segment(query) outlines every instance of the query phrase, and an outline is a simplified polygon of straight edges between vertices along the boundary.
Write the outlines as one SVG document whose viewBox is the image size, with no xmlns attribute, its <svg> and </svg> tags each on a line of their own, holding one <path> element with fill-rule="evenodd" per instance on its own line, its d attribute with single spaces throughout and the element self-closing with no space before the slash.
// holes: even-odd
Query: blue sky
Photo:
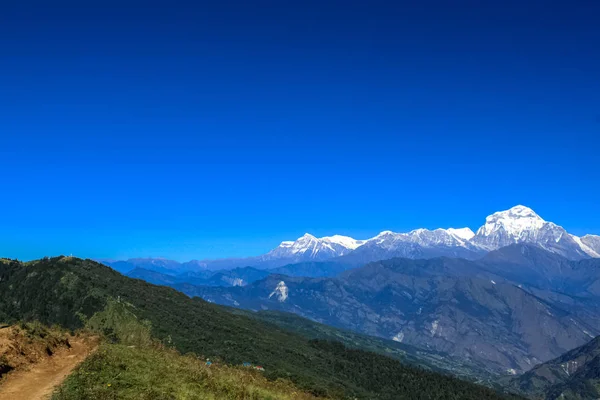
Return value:
<svg viewBox="0 0 600 400">
<path fill-rule="evenodd" d="M 600 141 L 600 28 L 597 22 L 600 4 L 590 1 L 507 1 L 502 2 L 440 1 L 404 2 L 301 1 L 147 2 L 55 2 L 51 6 L 23 1 L 4 6 L 0 21 L 0 145 L 0 255 L 25 259 L 64 253 L 87 257 L 163 256 L 180 260 L 261 254 L 282 241 L 310 232 L 318 236 L 339 233 L 365 239 L 383 230 L 405 231 L 419 227 L 479 227 L 487 214 L 521 203 L 577 234 L 600 233 L 598 152 Z"/>
</svg>

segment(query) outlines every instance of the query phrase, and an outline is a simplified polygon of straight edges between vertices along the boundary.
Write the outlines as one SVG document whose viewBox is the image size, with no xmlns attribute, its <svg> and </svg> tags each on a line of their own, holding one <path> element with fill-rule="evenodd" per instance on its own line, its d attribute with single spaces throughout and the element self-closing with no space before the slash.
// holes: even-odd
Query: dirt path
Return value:
<svg viewBox="0 0 600 400">
<path fill-rule="evenodd" d="M 97 348 L 97 341 L 93 340 L 73 337 L 69 339 L 71 345 L 71 349 L 62 349 L 58 351 L 53 355 L 32 366 L 28 370 L 16 371 L 9 374 L 0 384 L 0 399 L 21 400 L 44 400 L 50 398 L 55 387 L 61 384 L 76 366 Z"/>
</svg>

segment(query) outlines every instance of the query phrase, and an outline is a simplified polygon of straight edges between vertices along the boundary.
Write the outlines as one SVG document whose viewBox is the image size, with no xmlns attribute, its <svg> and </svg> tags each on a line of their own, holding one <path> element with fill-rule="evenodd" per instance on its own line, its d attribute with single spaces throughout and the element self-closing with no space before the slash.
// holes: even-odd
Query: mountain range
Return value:
<svg viewBox="0 0 600 400">
<path fill-rule="evenodd" d="M 168 259 L 135 259 L 124 261 L 104 261 L 134 281 L 94 262 L 64 257 L 25 263 L 3 259 L 0 268 L 0 290 L 7 301 L 0 303 L 0 320 L 36 319 L 73 328 L 79 327 L 84 319 L 106 311 L 113 298 L 147 321 L 155 336 L 185 351 L 210 351 L 215 355 L 238 363 L 258 351 L 280 377 L 288 377 L 306 387 L 335 386 L 336 372 L 323 381 L 321 377 L 332 363 L 353 356 L 353 351 L 370 350 L 380 355 L 357 353 L 360 357 L 395 371 L 398 366 L 380 354 L 435 371 L 441 371 L 491 385 L 499 375 L 505 375 L 497 383 L 531 397 L 547 399 L 597 399 L 600 366 L 597 354 L 597 338 L 600 334 L 600 262 L 597 236 L 575 237 L 554 223 L 546 222 L 528 207 L 519 206 L 490 215 L 476 233 L 468 229 L 419 229 L 406 233 L 383 232 L 371 239 L 357 240 L 339 235 L 321 238 L 307 234 L 295 241 L 284 242 L 266 255 L 245 259 L 179 263 Z M 383 379 L 378 372 L 356 387 L 344 386 L 346 393 L 364 393 L 366 398 L 379 390 L 368 383 L 370 379 Z M 272 353 L 271 346 L 294 342 L 291 352 Z M 304 352 L 311 353 L 309 365 L 318 356 L 319 369 L 305 368 Z M 180 291 L 148 285 L 139 279 Z M 203 330 L 207 318 L 211 319 L 209 332 Z M 245 344 L 259 342 L 259 350 Z M 356 363 L 347 372 L 355 374 Z M 242 335 L 243 343 L 235 342 Z"/>
<path fill-rule="evenodd" d="M 485 371 L 491 375 L 502 374 L 509 377 L 527 372 L 566 354 L 600 334 L 600 237 L 592 235 L 574 236 L 557 224 L 546 221 L 528 207 L 516 206 L 508 210 L 492 213 L 475 233 L 469 229 L 418 229 L 407 233 L 383 232 L 370 239 L 360 240 L 338 235 L 320 238 L 307 234 L 294 241 L 285 241 L 268 253 L 257 257 L 178 263 L 164 259 L 136 259 L 108 264 L 129 276 L 172 287 L 192 297 L 199 297 L 213 303 L 262 312 L 288 312 L 335 328 L 409 345 L 432 354 L 445 354 L 444 359 L 462 360 L 470 371 Z M 528 395 L 549 396 L 553 393 L 576 393 L 583 378 L 572 382 L 561 379 L 535 392 L 526 388 L 537 387 L 538 380 L 534 383 L 511 381 L 505 385 Z M 596 371 L 592 362 L 591 372 L 581 372 L 578 376 L 592 376 Z"/>
<path fill-rule="evenodd" d="M 177 288 L 191 296 L 198 296 L 212 302 L 255 310 L 274 310 L 291 312 L 322 323 L 445 353 L 472 362 L 497 373 L 514 374 L 528 370 L 538 363 L 550 360 L 600 334 L 600 259 L 572 260 L 530 244 L 514 244 L 489 253 L 477 261 L 444 257 L 415 260 L 400 258 L 374 262 L 344 272 L 333 278 L 292 277 L 273 274 L 248 285 L 229 288 L 187 285 Z"/>
<path fill-rule="evenodd" d="M 230 269 L 249 266 L 259 269 L 271 269 L 297 263 L 310 262 L 329 261 L 349 266 L 358 266 L 369 262 L 397 257 L 416 259 L 444 256 L 472 259 L 477 259 L 489 252 L 512 244 L 528 243 L 573 260 L 600 257 L 600 236 L 588 235 L 580 237 L 570 234 L 561 226 L 543 219 L 530 208 L 519 205 L 507 210 L 494 213 L 486 218 L 485 223 L 475 232 L 468 228 L 453 229 L 418 229 L 405 233 L 397 233 L 390 231 L 383 231 L 371 239 L 360 240 L 340 235 L 318 238 L 308 233 L 294 241 L 284 241 L 274 249 L 263 255 L 245 258 L 210 260 L 194 260 L 183 263 L 165 259 L 132 259 L 125 261 L 99 260 L 121 272 L 128 272 L 136 268 L 142 268 L 168 274 L 177 274 L 190 271 Z"/>
</svg>

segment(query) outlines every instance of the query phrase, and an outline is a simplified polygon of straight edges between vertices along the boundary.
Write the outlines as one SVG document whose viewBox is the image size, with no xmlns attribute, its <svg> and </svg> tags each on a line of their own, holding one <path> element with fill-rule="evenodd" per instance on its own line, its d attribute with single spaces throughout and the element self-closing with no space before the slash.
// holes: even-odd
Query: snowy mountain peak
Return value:
<svg viewBox="0 0 600 400">
<path fill-rule="evenodd" d="M 528 232 L 540 229 L 547 223 L 530 208 L 519 205 L 508 210 L 496 212 L 486 218 L 486 223 L 477 231 L 477 235 L 482 236 L 489 236 L 501 230 L 515 240 L 521 238 Z"/>
<path fill-rule="evenodd" d="M 405 235 L 406 240 L 417 244 L 426 248 L 439 246 L 452 247 L 467 247 L 467 242 L 474 234 L 469 228 L 455 229 L 452 228 L 448 229 L 439 228 L 434 230 L 422 229 L 417 229 L 412 231 Z"/>
<path fill-rule="evenodd" d="M 312 242 L 317 240 L 317 238 L 312 235 L 308 233 L 305 233 L 304 235 L 300 237 L 295 241 L 284 241 L 278 246 L 281 248 L 298 248 L 300 244 L 304 246 Z"/>
<path fill-rule="evenodd" d="M 544 220 L 530 208 L 520 205 L 507 210 L 494 213 L 486 218 L 486 223 L 477 232 L 471 242 L 486 250 L 493 250 L 517 243 L 531 243 L 549 251 L 557 253 L 569 258 L 575 259 L 590 256 L 590 252 L 582 247 L 581 241 L 566 232 L 564 228 L 553 223 Z"/>
<path fill-rule="evenodd" d="M 366 241 L 357 240 L 350 237 L 340 235 L 318 238 L 308 233 L 306 233 L 295 241 L 283 241 L 279 246 L 262 257 L 266 260 L 283 259 L 289 259 L 290 262 L 296 262 L 312 260 L 322 260 L 343 255 L 361 246 Z"/>
<path fill-rule="evenodd" d="M 592 257 L 600 258 L 600 236 L 587 234 L 580 238 L 573 236 L 573 237 L 578 243 L 586 253 Z"/>
<path fill-rule="evenodd" d="M 369 240 L 371 240 L 382 237 L 398 235 L 398 234 L 388 230 L 380 232 L 378 235 L 377 235 L 371 239 Z"/>
<path fill-rule="evenodd" d="M 301 237 L 296 240 L 299 241 L 311 241 L 316 240 L 318 239 L 314 236 L 308 233 L 306 233 Z"/>
<path fill-rule="evenodd" d="M 363 240 L 357 240 L 353 238 L 347 236 L 339 235 L 332 235 L 334 236 L 320 238 L 320 240 L 331 243 L 337 244 L 349 249 L 354 250 L 366 242 Z"/>
<path fill-rule="evenodd" d="M 520 218 L 521 217 L 541 219 L 534 211 L 534 210 L 528 207 L 522 205 L 518 205 L 513 207 L 508 210 L 495 213 L 496 214 L 506 214 L 512 217 Z"/>
<path fill-rule="evenodd" d="M 384 247 L 388 247 L 392 244 L 397 241 L 401 241 L 408 235 L 404 234 L 397 233 L 390 231 L 383 231 L 374 237 L 365 241 L 365 243 L 369 243 Z"/>
<path fill-rule="evenodd" d="M 447 232 L 452 235 L 456 237 L 467 241 L 472 239 L 475 235 L 475 234 L 471 229 L 467 227 L 468 228 L 462 228 L 458 229 L 452 228 L 447 229 Z"/>
<path fill-rule="evenodd" d="M 421 228 L 405 233 L 398 233 L 387 230 L 368 240 L 357 240 L 348 236 L 336 235 L 318 238 L 307 233 L 295 241 L 285 241 L 262 258 L 266 260 L 288 260 L 289 263 L 307 261 L 319 261 L 345 255 L 358 249 L 362 253 L 374 252 L 374 257 L 387 257 L 429 254 L 438 254 L 454 256 L 471 256 L 517 243 L 531 243 L 548 250 L 573 259 L 588 257 L 600 257 L 600 237 L 588 235 L 581 238 L 569 234 L 561 227 L 551 222 L 547 222 L 530 208 L 522 205 L 518 205 L 507 210 L 496 212 L 487 217 L 484 224 L 475 233 L 469 228 L 454 228 L 430 230 Z"/>
<path fill-rule="evenodd" d="M 487 221 L 491 219 L 518 219 L 516 220 L 524 219 L 545 222 L 534 210 L 528 207 L 521 205 L 517 205 L 507 210 L 495 212 L 495 213 L 487 217 L 486 220 Z"/>
</svg>

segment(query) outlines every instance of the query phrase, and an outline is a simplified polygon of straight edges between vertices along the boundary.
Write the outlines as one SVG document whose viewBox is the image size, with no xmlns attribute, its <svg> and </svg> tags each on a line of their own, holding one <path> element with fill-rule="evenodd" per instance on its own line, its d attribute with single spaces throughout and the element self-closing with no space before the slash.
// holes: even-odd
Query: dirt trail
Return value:
<svg viewBox="0 0 600 400">
<path fill-rule="evenodd" d="M 97 348 L 97 340 L 86 338 L 71 337 L 68 342 L 72 345 L 70 349 L 61 349 L 52 355 L 33 365 L 28 370 L 15 371 L 7 375 L 5 379 L 0 382 L 0 399 L 21 400 L 44 400 L 50 398 L 54 389 L 70 374 L 75 367 Z"/>
</svg>

